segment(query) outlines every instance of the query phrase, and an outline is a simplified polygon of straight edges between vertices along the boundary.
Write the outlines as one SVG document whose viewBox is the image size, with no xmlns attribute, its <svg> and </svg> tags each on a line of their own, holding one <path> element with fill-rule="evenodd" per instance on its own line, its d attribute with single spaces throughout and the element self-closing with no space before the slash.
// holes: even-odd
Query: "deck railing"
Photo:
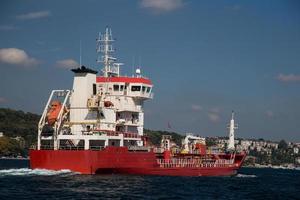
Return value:
<svg viewBox="0 0 300 200">
<path fill-rule="evenodd" d="M 140 146 L 128 146 L 128 150 L 131 151 L 145 151 L 149 152 L 150 151 L 150 147 Z"/>
<path fill-rule="evenodd" d="M 103 146 L 90 146 L 90 150 L 97 151 L 103 150 L 105 147 Z"/>
<path fill-rule="evenodd" d="M 82 146 L 61 146 L 60 145 L 59 150 L 84 150 L 84 147 Z M 90 146 L 89 150 L 99 151 L 104 149 L 106 147 L 102 146 Z M 41 150 L 54 150 L 54 146 L 52 145 L 41 145 Z M 37 148 L 37 147 L 32 145 L 30 148 L 31 149 L 36 150 Z"/>
<path fill-rule="evenodd" d="M 91 130 L 89 131 L 82 131 L 82 134 L 85 135 L 95 135 L 93 134 L 98 135 L 96 134 L 100 135 L 105 134 L 108 136 L 118 136 L 122 134 L 124 138 L 139 138 L 137 139 L 141 138 L 141 135 L 137 134 L 139 133 L 125 132 L 116 131 L 106 130 Z"/>
<path fill-rule="evenodd" d="M 168 159 L 170 160 L 164 159 L 157 159 L 157 162 L 161 168 L 204 168 L 208 168 L 225 167 L 232 166 L 234 162 L 234 160 L 232 159 L 226 160 L 228 159 L 220 159 L 213 161 L 205 161 L 201 159 Z"/>
<path fill-rule="evenodd" d="M 61 146 L 60 145 L 59 150 L 84 150 L 84 147 L 82 146 Z"/>
<path fill-rule="evenodd" d="M 54 148 L 54 146 L 52 145 L 41 145 L 40 148 L 42 150 L 53 150 Z"/>
</svg>

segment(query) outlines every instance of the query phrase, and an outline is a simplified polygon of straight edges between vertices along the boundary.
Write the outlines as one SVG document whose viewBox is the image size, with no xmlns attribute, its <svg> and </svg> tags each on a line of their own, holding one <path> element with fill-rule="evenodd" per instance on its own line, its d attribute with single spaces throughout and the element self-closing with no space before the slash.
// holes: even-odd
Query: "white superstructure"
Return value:
<svg viewBox="0 0 300 200">
<path fill-rule="evenodd" d="M 120 75 L 120 69 L 121 63 L 116 63 L 117 59 L 111 55 L 114 51 L 112 44 L 113 41 L 111 29 L 106 28 L 105 33 L 98 36 L 97 41 L 97 53 L 102 54 L 98 56 L 97 62 L 103 63 L 102 75 L 97 77 L 97 71 L 92 70 L 83 66 L 77 69 L 73 69 L 74 75 L 73 87 L 71 91 L 67 90 L 54 90 L 51 94 L 43 113 L 39 126 L 38 143 L 38 149 L 61 149 L 68 148 L 87 149 L 100 148 L 108 146 L 143 146 L 143 137 L 144 115 L 143 109 L 144 101 L 153 97 L 152 90 L 153 86 L 151 80 L 142 76 L 140 69 L 136 71 L 135 75 L 129 77 Z M 61 102 L 61 106 L 54 124 L 50 124 L 49 117 L 54 113 L 51 102 L 56 101 Z"/>
</svg>

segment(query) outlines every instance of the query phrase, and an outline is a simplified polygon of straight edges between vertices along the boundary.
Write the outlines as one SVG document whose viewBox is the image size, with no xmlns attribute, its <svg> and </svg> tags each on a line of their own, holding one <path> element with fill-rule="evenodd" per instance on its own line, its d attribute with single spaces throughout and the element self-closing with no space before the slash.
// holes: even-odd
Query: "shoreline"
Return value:
<svg viewBox="0 0 300 200">
<path fill-rule="evenodd" d="M 20 158 L 10 157 L 0 157 L 0 160 L 27 160 L 31 159 L 29 157 L 25 158 L 27 157 L 23 158 L 25 157 Z"/>
<path fill-rule="evenodd" d="M 279 166 L 275 165 L 276 166 L 261 165 L 252 166 L 248 165 L 250 166 L 243 166 L 243 168 L 264 168 L 277 169 L 292 170 L 300 170 L 300 167 L 292 166 L 294 167 L 290 166 L 292 167 Z"/>
</svg>

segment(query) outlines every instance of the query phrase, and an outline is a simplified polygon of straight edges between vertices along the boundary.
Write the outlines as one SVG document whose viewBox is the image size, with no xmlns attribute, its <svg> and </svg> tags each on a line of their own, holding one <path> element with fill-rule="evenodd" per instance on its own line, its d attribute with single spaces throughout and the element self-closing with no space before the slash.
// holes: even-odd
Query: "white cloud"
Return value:
<svg viewBox="0 0 300 200">
<path fill-rule="evenodd" d="M 3 97 L 0 97 L 0 103 L 6 103 L 7 101 L 8 100 Z"/>
<path fill-rule="evenodd" d="M 194 104 L 190 106 L 192 107 L 191 108 L 192 110 L 197 112 L 202 110 L 203 109 L 202 106 Z"/>
<path fill-rule="evenodd" d="M 30 67 L 30 66 L 34 66 L 38 64 L 39 63 L 35 58 L 29 57 L 27 53 L 24 50 L 15 48 L 2 48 L 4 49 L 0 49 L 0 62 L 8 64 Z"/>
<path fill-rule="evenodd" d="M 56 62 L 56 65 L 61 68 L 70 69 L 78 67 L 79 65 L 75 60 L 71 59 L 63 59 L 65 60 L 60 60 Z"/>
<path fill-rule="evenodd" d="M 37 12 L 32 12 L 20 15 L 17 15 L 16 18 L 22 20 L 38 19 L 47 17 L 51 16 L 51 12 L 49 11 L 39 11 Z"/>
<path fill-rule="evenodd" d="M 221 110 L 217 107 L 213 107 L 215 108 L 211 108 L 210 111 L 213 113 L 219 113 L 220 111 Z"/>
<path fill-rule="evenodd" d="M 284 75 L 286 74 L 280 74 L 276 77 L 277 79 L 278 80 L 284 82 L 295 82 L 300 81 L 300 75 L 290 74 Z"/>
<path fill-rule="evenodd" d="M 217 113 L 208 113 L 208 117 L 211 122 L 215 122 L 214 123 L 219 121 L 220 117 Z"/>
<path fill-rule="evenodd" d="M 266 116 L 270 118 L 272 118 L 274 115 L 273 111 L 269 110 L 267 111 L 266 112 Z"/>
<path fill-rule="evenodd" d="M 0 25 L 0 31 L 7 31 L 16 30 L 19 28 L 13 25 Z"/>
<path fill-rule="evenodd" d="M 176 10 L 184 6 L 183 0 L 143 0 L 140 2 L 140 6 L 143 8 L 146 8 L 151 10 L 155 12 L 155 13 L 168 12 Z"/>
</svg>

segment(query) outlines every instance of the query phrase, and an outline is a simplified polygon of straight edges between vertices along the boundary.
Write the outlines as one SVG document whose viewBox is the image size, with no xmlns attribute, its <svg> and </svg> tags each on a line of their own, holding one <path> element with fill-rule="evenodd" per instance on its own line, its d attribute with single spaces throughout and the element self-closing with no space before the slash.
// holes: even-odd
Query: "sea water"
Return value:
<svg viewBox="0 0 300 200">
<path fill-rule="evenodd" d="M 66 170 L 55 171 L 40 169 L 33 170 L 29 169 L 28 160 L 0 160 L 0 200 L 13 199 L 39 199 L 43 200 L 48 199 L 149 199 L 265 199 L 300 199 L 300 170 L 268 169 L 242 168 L 236 176 L 232 177 L 183 177 L 149 176 L 119 175 L 116 174 L 108 175 L 82 175 Z"/>
</svg>

